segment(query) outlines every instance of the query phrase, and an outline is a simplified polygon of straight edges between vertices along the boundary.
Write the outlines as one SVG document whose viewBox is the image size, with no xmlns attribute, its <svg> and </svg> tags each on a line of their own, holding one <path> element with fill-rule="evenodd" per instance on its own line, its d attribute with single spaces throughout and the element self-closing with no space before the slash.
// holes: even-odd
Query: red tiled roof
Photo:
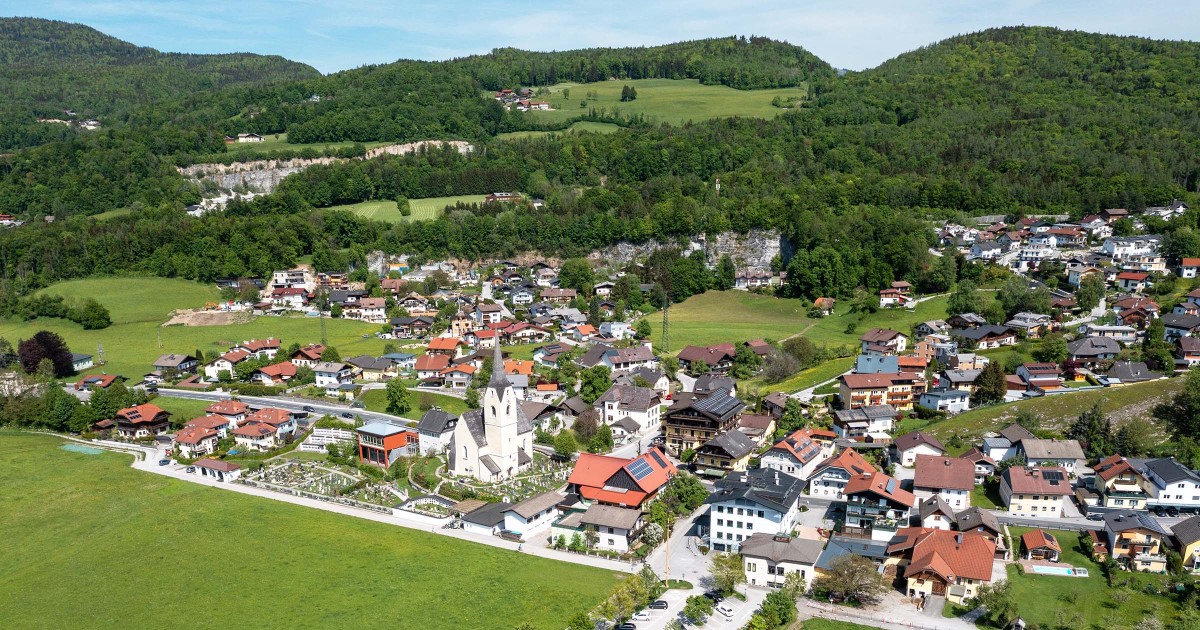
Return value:
<svg viewBox="0 0 1200 630">
<path fill-rule="evenodd" d="M 1030 467 L 1012 466 L 1003 473 L 1003 479 L 1007 480 L 1012 492 L 1018 494 L 1045 494 L 1068 495 L 1072 493 L 1071 485 L 1066 472 L 1062 467 L 1046 467 L 1036 466 Z M 1046 480 L 1043 474 L 1046 471 L 1057 471 L 1059 475 L 1058 485 Z"/>
<path fill-rule="evenodd" d="M 186 424 L 185 427 L 196 427 L 208 429 L 217 429 L 223 426 L 228 426 L 229 420 L 221 416 L 215 416 L 209 415 L 193 419 Z"/>
<path fill-rule="evenodd" d="M 240 465 L 230 462 L 209 458 L 203 458 L 194 462 L 194 466 L 225 472 L 231 472 L 240 469 Z"/>
<path fill-rule="evenodd" d="M 911 562 L 904 574 L 906 578 L 924 572 L 933 572 L 948 582 L 958 578 L 966 578 L 990 582 L 996 545 L 987 537 L 977 532 L 960 532 L 921 528 L 906 528 L 897 531 L 897 537 L 912 541 L 911 552 Z M 890 554 L 897 545 L 888 548 Z"/>
<path fill-rule="evenodd" d="M 203 440 L 217 436 L 217 432 L 213 429 L 189 424 L 177 432 L 175 440 L 179 443 L 194 445 L 199 443 Z"/>
<path fill-rule="evenodd" d="M 1113 455 L 1098 463 L 1094 468 L 1095 474 L 1103 480 L 1107 481 L 1126 472 L 1131 472 L 1135 470 L 1121 455 Z"/>
<path fill-rule="evenodd" d="M 251 353 L 241 349 L 236 349 L 225 353 L 220 357 L 231 363 L 237 363 L 249 357 Z"/>
<path fill-rule="evenodd" d="M 161 414 L 172 415 L 152 403 L 145 404 L 119 410 L 115 417 L 123 419 L 131 423 L 136 424 L 147 422 L 151 422 Z"/>
<path fill-rule="evenodd" d="M 577 485 L 582 496 L 592 500 L 629 505 L 640 505 L 642 501 L 663 486 L 677 470 L 657 448 L 652 448 L 638 457 L 630 459 L 581 452 L 567 483 Z M 628 490 L 619 487 L 606 485 L 611 478 L 624 469 L 640 490 Z M 628 472 L 629 467 L 639 460 L 645 461 L 652 471 L 639 479 Z M 664 465 L 659 465 L 659 459 Z"/>
<path fill-rule="evenodd" d="M 109 387 L 120 376 L 112 374 L 93 375 L 84 375 L 75 385 L 74 390 L 81 390 L 88 386 L 92 387 L 105 388 Z"/>
<path fill-rule="evenodd" d="M 1150 276 L 1150 274 L 1145 272 L 1122 272 L 1117 275 L 1117 280 L 1123 280 L 1142 281 L 1147 280 Z"/>
<path fill-rule="evenodd" d="M 831 457 L 817 466 L 817 470 L 822 470 L 828 468 L 837 468 L 846 471 L 851 477 L 878 472 L 876 468 L 868 462 L 853 448 L 846 448 L 836 456 Z"/>
<path fill-rule="evenodd" d="M 968 490 L 974 489 L 974 462 L 964 459 L 930 455 L 918 455 L 915 462 L 914 487 L 920 488 Z"/>
<path fill-rule="evenodd" d="M 274 408 L 263 408 L 251 414 L 247 417 L 247 423 L 256 422 L 275 426 L 287 423 L 291 421 L 290 412 L 282 409 Z"/>
<path fill-rule="evenodd" d="M 504 365 L 503 367 L 505 374 L 511 374 L 528 375 L 532 374 L 533 362 L 531 361 L 515 360 L 504 361 Z"/>
<path fill-rule="evenodd" d="M 1035 529 L 1024 533 L 1021 538 L 1023 546 L 1028 550 L 1043 548 L 1048 548 L 1061 553 L 1061 548 L 1057 540 L 1052 536 L 1040 529 Z"/>
<path fill-rule="evenodd" d="M 274 434 L 278 431 L 273 427 L 263 423 L 253 422 L 244 425 L 234 430 L 233 434 L 239 436 L 253 438 L 258 438 Z"/>
<path fill-rule="evenodd" d="M 260 351 L 279 348 L 281 343 L 279 339 L 271 338 L 261 340 L 253 340 L 238 345 L 238 347 L 243 348 L 253 353 L 256 353 Z"/>
<path fill-rule="evenodd" d="M 844 494 L 849 495 L 865 492 L 889 499 L 895 502 L 911 507 L 915 505 L 916 501 L 913 494 L 900 488 L 899 482 L 883 473 L 878 472 L 852 476 L 844 488 Z M 889 486 L 892 488 L 891 492 L 887 491 Z"/>
<path fill-rule="evenodd" d="M 204 409 L 206 413 L 226 415 L 236 415 L 246 413 L 248 406 L 242 402 L 231 399 L 215 402 Z"/>
<path fill-rule="evenodd" d="M 452 351 L 457 349 L 462 342 L 456 337 L 438 337 L 431 340 L 428 346 L 429 350 L 448 350 Z"/>
<path fill-rule="evenodd" d="M 299 349 L 294 356 L 299 355 L 300 358 L 310 360 L 319 360 L 325 350 L 325 346 L 320 344 L 310 344 Z"/>
<path fill-rule="evenodd" d="M 1184 257 L 1181 261 L 1181 266 L 1188 267 L 1200 267 L 1200 258 Z"/>
<path fill-rule="evenodd" d="M 422 355 L 415 360 L 415 369 L 418 371 L 443 371 L 449 364 L 449 357 L 445 355 Z"/>
<path fill-rule="evenodd" d="M 297 373 L 297 367 L 289 361 L 279 363 L 262 367 L 258 371 L 274 379 L 294 377 Z"/>
</svg>

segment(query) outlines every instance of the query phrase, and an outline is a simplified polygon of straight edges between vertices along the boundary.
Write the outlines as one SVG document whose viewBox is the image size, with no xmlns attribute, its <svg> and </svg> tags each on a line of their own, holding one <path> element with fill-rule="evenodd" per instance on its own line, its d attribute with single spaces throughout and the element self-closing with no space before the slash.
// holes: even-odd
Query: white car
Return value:
<svg viewBox="0 0 1200 630">
<path fill-rule="evenodd" d="M 717 612 L 724 616 L 731 619 L 734 615 L 734 610 L 728 604 L 722 603 L 715 607 Z"/>
<path fill-rule="evenodd" d="M 636 613 L 631 617 L 631 621 L 650 621 L 652 618 L 648 611 L 643 610 Z"/>
</svg>

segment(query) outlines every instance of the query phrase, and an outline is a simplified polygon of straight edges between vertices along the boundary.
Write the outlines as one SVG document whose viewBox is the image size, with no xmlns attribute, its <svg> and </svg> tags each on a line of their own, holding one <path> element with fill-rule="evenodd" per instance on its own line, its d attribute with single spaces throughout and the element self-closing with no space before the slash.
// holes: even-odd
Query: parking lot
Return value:
<svg viewBox="0 0 1200 630">
<path fill-rule="evenodd" d="M 721 602 L 733 610 L 732 617 L 727 617 L 714 610 L 703 625 L 704 629 L 735 630 L 743 627 L 761 604 L 768 591 L 760 589 L 750 589 L 745 602 L 732 597 Z M 684 607 L 686 599 L 690 596 L 703 594 L 702 589 L 697 588 L 689 591 L 674 589 L 667 591 L 660 599 L 668 602 L 668 608 L 664 610 L 645 609 L 650 616 L 650 621 L 633 621 L 639 630 L 663 630 L 671 620 L 677 618 Z"/>
</svg>

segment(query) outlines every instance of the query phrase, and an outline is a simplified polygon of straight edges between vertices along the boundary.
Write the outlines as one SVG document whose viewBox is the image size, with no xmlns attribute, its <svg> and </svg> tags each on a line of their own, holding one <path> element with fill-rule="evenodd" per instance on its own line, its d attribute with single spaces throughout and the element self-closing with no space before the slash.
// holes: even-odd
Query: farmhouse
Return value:
<svg viewBox="0 0 1200 630">
<path fill-rule="evenodd" d="M 631 459 L 581 452 L 567 481 L 568 492 L 579 495 L 585 501 L 630 508 L 642 508 L 676 473 L 676 469 L 656 446 Z"/>
<path fill-rule="evenodd" d="M 131 438 L 139 438 L 156 436 L 168 432 L 170 413 L 153 404 L 149 403 L 119 410 L 114 417 L 118 432 L 122 437 Z"/>
</svg>

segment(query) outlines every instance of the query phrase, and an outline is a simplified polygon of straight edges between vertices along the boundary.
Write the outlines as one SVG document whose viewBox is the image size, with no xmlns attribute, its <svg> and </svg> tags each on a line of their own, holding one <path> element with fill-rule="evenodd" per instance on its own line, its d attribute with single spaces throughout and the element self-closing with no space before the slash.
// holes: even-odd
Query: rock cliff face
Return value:
<svg viewBox="0 0 1200 630">
<path fill-rule="evenodd" d="M 697 250 L 704 251 L 709 264 L 715 265 L 723 255 L 729 254 L 739 269 L 755 267 L 769 269 L 771 260 L 786 251 L 786 241 L 779 231 L 772 230 L 753 230 L 747 233 L 724 232 L 711 239 L 698 235 L 682 245 L 675 242 L 662 243 L 657 241 L 637 244 L 623 242 L 593 253 L 590 258 L 614 266 L 620 266 L 643 259 L 656 249 L 662 247 L 680 247 L 685 255 Z"/>
<path fill-rule="evenodd" d="M 197 183 L 206 180 L 213 182 L 222 192 L 243 191 L 266 193 L 272 192 L 285 177 L 315 165 L 326 165 L 342 161 L 347 158 L 322 157 L 309 159 L 301 158 L 270 160 L 258 160 L 225 164 L 197 164 L 177 169 L 186 178 Z M 427 147 L 453 146 L 461 153 L 467 153 L 473 150 L 473 145 L 464 141 L 445 141 L 432 140 L 411 143 L 382 146 L 367 151 L 362 159 L 370 159 L 384 155 L 402 155 L 415 152 Z"/>
</svg>

